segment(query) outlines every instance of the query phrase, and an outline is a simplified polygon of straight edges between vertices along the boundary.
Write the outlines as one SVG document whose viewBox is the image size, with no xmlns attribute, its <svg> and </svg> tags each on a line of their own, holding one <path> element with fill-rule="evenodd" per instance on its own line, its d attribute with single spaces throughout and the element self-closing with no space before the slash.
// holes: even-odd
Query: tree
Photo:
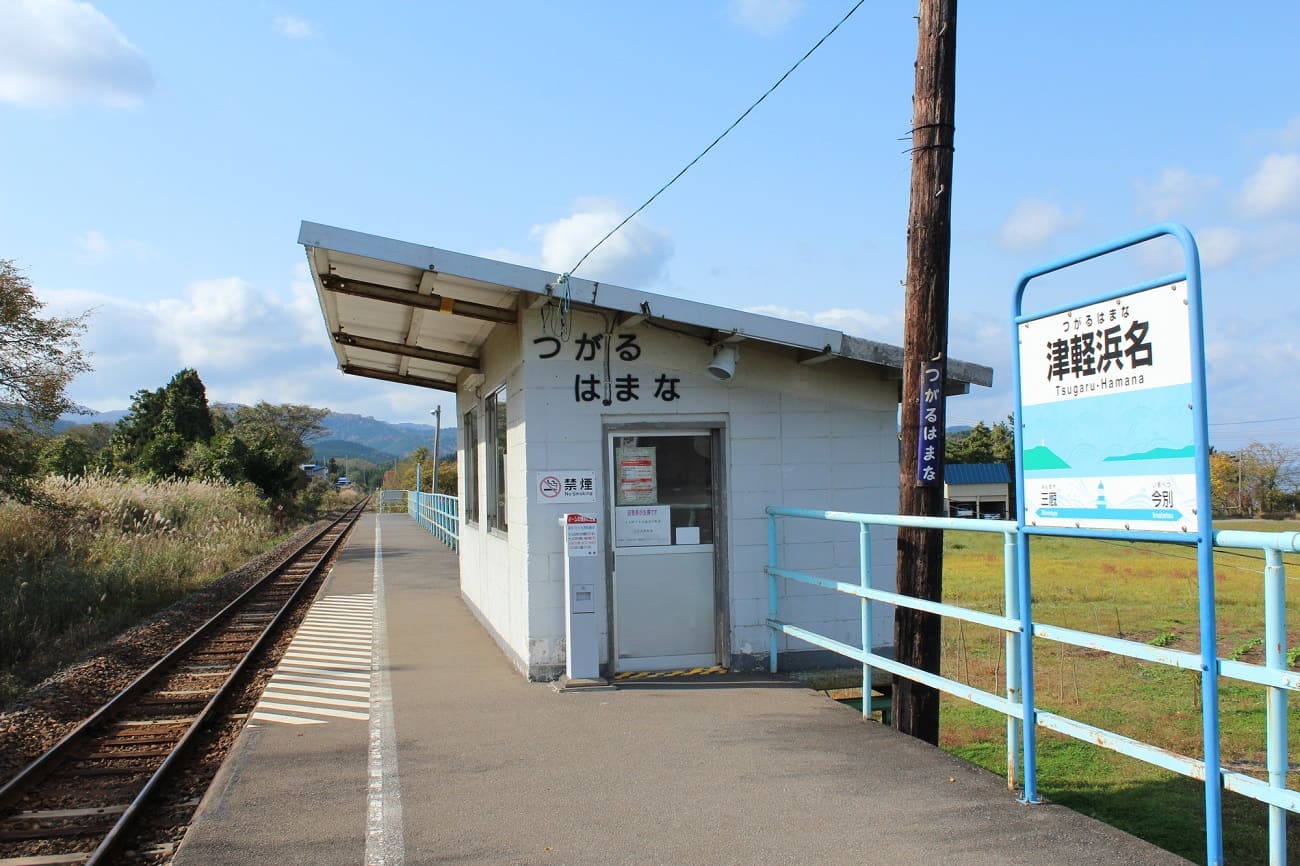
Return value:
<svg viewBox="0 0 1300 866">
<path fill-rule="evenodd" d="M 214 421 L 206 399 L 206 389 L 196 370 L 186 368 L 174 375 L 167 385 L 154 391 L 142 390 L 135 394 L 128 415 L 119 422 L 112 441 L 113 462 L 118 468 L 155 477 L 182 476 L 192 474 L 192 469 L 187 462 L 187 455 L 197 445 L 206 445 L 215 433 Z"/>
<path fill-rule="evenodd" d="M 951 437 L 946 444 L 945 461 L 951 463 L 1004 463 L 1014 471 L 1014 432 L 1011 418 L 1009 418 L 990 427 L 980 421 L 970 430 Z"/>
<path fill-rule="evenodd" d="M 32 499 L 31 477 L 38 468 L 38 446 L 32 426 L 54 421 L 59 415 L 76 407 L 66 394 L 67 387 L 77 375 L 90 369 L 79 342 L 86 329 L 86 314 L 73 318 L 40 317 L 44 304 L 35 297 L 30 281 L 12 260 L 0 259 L 0 405 L 6 410 L 0 428 L 0 493 L 26 500 Z"/>
<path fill-rule="evenodd" d="M 306 487 L 309 481 L 299 467 L 310 460 L 311 450 L 307 443 L 324 433 L 322 422 L 329 411 L 301 405 L 276 405 L 260 402 L 252 407 L 238 406 L 229 419 L 217 425 L 223 429 L 207 445 L 197 449 L 187 458 L 187 464 L 198 474 L 222 477 L 233 482 L 247 481 L 255 485 L 268 498 L 283 504 Z"/>
<path fill-rule="evenodd" d="M 1237 453 L 1236 457 L 1239 462 L 1239 493 L 1246 498 L 1253 513 L 1266 515 L 1291 510 L 1298 480 L 1300 480 L 1300 449 L 1275 443 L 1252 442 Z"/>
<path fill-rule="evenodd" d="M 1238 473 L 1240 464 L 1234 455 L 1221 452 L 1214 452 L 1209 456 L 1212 509 L 1217 514 L 1225 514 L 1238 515 L 1244 512 Z"/>
<path fill-rule="evenodd" d="M 48 441 L 42 453 L 41 469 L 48 475 L 75 477 L 84 475 L 94 455 L 84 440 L 70 434 L 64 434 Z"/>
<path fill-rule="evenodd" d="M 1297 487 L 1300 482 L 1300 448 L 1273 443 L 1253 442 L 1235 452 L 1213 451 L 1210 456 L 1210 478 L 1213 507 L 1216 513 L 1249 516 L 1271 515 L 1295 511 Z"/>
</svg>

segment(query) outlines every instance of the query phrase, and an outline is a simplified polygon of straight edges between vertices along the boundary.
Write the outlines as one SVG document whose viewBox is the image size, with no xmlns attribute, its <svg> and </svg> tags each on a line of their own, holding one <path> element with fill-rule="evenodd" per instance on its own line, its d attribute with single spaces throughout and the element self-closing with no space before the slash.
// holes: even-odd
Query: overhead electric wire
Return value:
<svg viewBox="0 0 1300 866">
<path fill-rule="evenodd" d="M 1229 422 L 1217 422 L 1209 424 L 1210 427 L 1235 426 L 1252 424 L 1273 423 L 1287 421 L 1300 420 L 1300 416 L 1287 416 L 1287 417 Z"/>
<path fill-rule="evenodd" d="M 855 13 L 866 0 L 858 0 L 832 28 L 828 31 L 792 66 L 715 139 L 672 178 L 603 237 L 581 257 L 573 267 L 562 276 L 562 281 L 567 281 L 567 277 L 578 270 L 588 257 L 671 186 L 708 153 L 774 91 L 806 60 Z"/>
</svg>

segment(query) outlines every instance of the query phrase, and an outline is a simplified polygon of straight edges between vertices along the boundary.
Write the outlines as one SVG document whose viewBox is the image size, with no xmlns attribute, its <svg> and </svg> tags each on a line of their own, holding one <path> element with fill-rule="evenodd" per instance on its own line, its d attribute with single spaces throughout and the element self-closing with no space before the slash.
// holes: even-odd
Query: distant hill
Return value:
<svg viewBox="0 0 1300 866">
<path fill-rule="evenodd" d="M 352 459 L 363 460 L 381 466 L 390 465 L 399 456 L 378 450 L 360 443 L 334 438 L 312 441 L 313 461 L 323 465 L 331 459 Z"/>
<path fill-rule="evenodd" d="M 104 412 L 93 412 L 85 415 L 70 413 L 66 413 L 60 416 L 54 423 L 54 429 L 55 433 L 61 433 L 72 427 L 85 425 L 102 424 L 114 425 L 128 414 L 128 411 L 123 409 Z"/>
<path fill-rule="evenodd" d="M 432 450 L 435 430 L 433 425 L 410 423 L 393 423 L 383 422 L 367 416 L 332 412 L 322 423 L 328 431 L 324 439 L 355 443 L 390 456 L 388 458 L 405 456 L 422 446 Z M 439 445 L 442 457 L 455 453 L 457 442 L 457 428 L 443 428 Z"/>
<path fill-rule="evenodd" d="M 367 416 L 332 412 L 322 421 L 326 431 L 322 438 L 310 443 L 316 461 L 323 463 L 331 457 L 359 459 L 383 465 L 405 456 L 422 446 L 432 450 L 435 426 L 415 423 L 388 423 Z M 65 414 L 55 423 L 55 432 L 61 433 L 75 426 L 100 423 L 113 425 L 127 415 L 127 410 L 114 410 L 83 415 Z M 442 456 L 454 455 L 457 445 L 457 428 L 443 428 L 439 443 Z M 238 407 L 233 404 L 213 405 L 230 413 Z"/>
</svg>

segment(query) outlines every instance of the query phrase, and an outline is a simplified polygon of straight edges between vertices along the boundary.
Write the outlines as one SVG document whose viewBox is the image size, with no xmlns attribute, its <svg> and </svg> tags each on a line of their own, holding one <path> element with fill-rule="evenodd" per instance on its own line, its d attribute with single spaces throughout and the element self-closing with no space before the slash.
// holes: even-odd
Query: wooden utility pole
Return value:
<svg viewBox="0 0 1300 866">
<path fill-rule="evenodd" d="M 908 254 L 906 285 L 899 500 L 900 515 L 939 515 L 943 513 L 942 457 L 944 448 L 943 398 L 939 398 L 938 438 L 921 444 L 938 447 L 938 480 L 928 483 L 918 479 L 918 441 L 921 436 L 922 364 L 937 364 L 940 395 L 946 380 L 955 86 L 957 0 L 920 0 L 912 138 L 912 170 L 907 244 Z M 899 529 L 897 587 L 900 594 L 938 601 L 942 594 L 942 533 L 937 530 Z M 897 607 L 895 618 L 895 644 L 898 661 L 932 672 L 939 672 L 941 650 L 940 617 Z M 939 729 L 939 692 L 895 676 L 893 694 L 893 725 L 898 730 L 937 745 Z"/>
</svg>

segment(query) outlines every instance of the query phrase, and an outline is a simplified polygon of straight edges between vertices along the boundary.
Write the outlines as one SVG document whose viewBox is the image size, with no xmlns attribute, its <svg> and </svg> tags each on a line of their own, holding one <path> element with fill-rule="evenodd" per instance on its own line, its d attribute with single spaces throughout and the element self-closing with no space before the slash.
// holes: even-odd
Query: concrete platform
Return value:
<svg viewBox="0 0 1300 866">
<path fill-rule="evenodd" d="M 810 690 L 762 678 L 653 681 L 611 691 L 559 693 L 550 685 L 524 682 L 459 598 L 456 557 L 405 515 L 366 515 L 359 524 L 258 715 L 242 735 L 173 862 L 179 866 L 235 864 L 842 864 L 931 863 L 994 864 L 1183 864 L 1187 861 L 1060 806 L 1021 806 L 995 776 L 883 727 Z"/>
</svg>

